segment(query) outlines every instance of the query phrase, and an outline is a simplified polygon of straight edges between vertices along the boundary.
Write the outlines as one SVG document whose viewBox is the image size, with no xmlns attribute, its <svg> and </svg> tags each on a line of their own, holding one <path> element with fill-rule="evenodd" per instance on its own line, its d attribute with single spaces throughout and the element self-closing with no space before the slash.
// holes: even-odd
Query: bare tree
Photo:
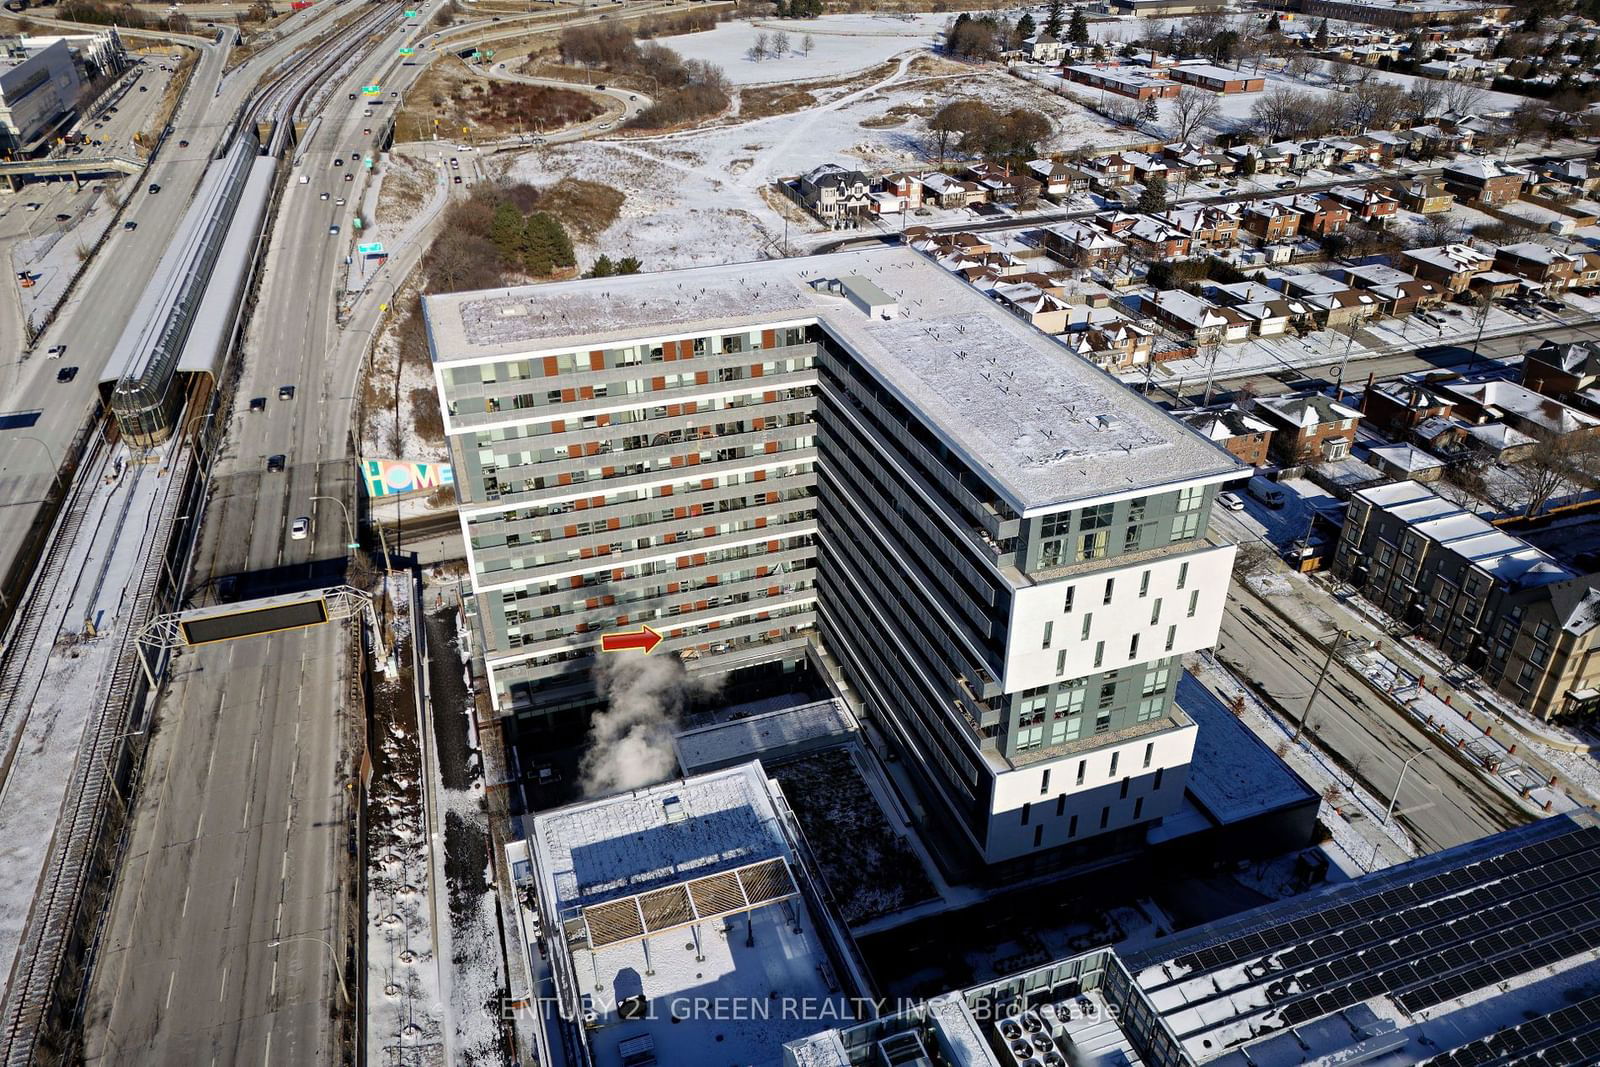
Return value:
<svg viewBox="0 0 1600 1067">
<path fill-rule="evenodd" d="M 1524 478 L 1528 493 L 1524 514 L 1530 517 L 1539 514 L 1559 492 L 1595 483 L 1596 456 L 1600 456 L 1600 439 L 1589 433 L 1558 434 L 1543 432 L 1536 435 L 1537 443 L 1518 467 Z"/>
<path fill-rule="evenodd" d="M 1305 94 L 1298 93 L 1284 85 L 1275 85 L 1257 99 L 1251 108 L 1251 118 L 1256 127 L 1268 141 L 1275 141 L 1286 135 L 1294 127 L 1297 112 L 1304 106 Z"/>
<path fill-rule="evenodd" d="M 806 34 L 803 38 L 801 44 L 801 48 L 802 54 L 809 56 L 814 49 L 815 45 L 814 39 L 810 34 Z"/>
<path fill-rule="evenodd" d="M 1423 217 L 1413 229 L 1413 239 L 1418 246 L 1432 247 L 1454 243 L 1460 240 L 1463 235 L 1462 225 L 1447 212 Z"/>
<path fill-rule="evenodd" d="M 1447 84 L 1442 94 L 1442 103 L 1446 109 L 1461 114 L 1474 115 L 1487 99 L 1486 91 L 1470 82 L 1456 81 Z"/>
<path fill-rule="evenodd" d="M 1305 81 L 1320 68 L 1320 62 L 1312 55 L 1302 50 L 1293 54 L 1288 60 L 1285 70 L 1292 77 Z"/>
<path fill-rule="evenodd" d="M 1424 122 L 1438 112 L 1443 95 L 1443 91 L 1437 83 L 1424 79 L 1417 79 L 1406 93 L 1405 107 L 1408 117 L 1419 123 Z"/>
<path fill-rule="evenodd" d="M 1181 91 L 1171 104 L 1170 119 L 1178 140 L 1187 141 L 1200 129 L 1207 125 L 1219 115 L 1222 109 L 1218 96 L 1208 91 L 1189 88 Z"/>
<path fill-rule="evenodd" d="M 771 51 L 774 56 L 780 58 L 787 54 L 790 50 L 790 41 L 788 35 L 785 31 L 779 30 L 772 35 L 771 42 Z"/>
<path fill-rule="evenodd" d="M 757 62 L 764 60 L 770 54 L 770 38 L 766 32 L 759 32 L 747 52 L 748 57 Z"/>
</svg>

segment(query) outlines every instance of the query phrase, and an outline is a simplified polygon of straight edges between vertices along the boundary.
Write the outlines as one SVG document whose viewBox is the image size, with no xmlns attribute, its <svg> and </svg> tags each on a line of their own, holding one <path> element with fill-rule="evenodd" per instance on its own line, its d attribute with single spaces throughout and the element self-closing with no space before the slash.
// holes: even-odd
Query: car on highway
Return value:
<svg viewBox="0 0 1600 1067">
<path fill-rule="evenodd" d="M 338 197 L 335 202 L 337 206 L 344 206 L 346 203 L 346 199 L 343 197 Z"/>
<path fill-rule="evenodd" d="M 293 398 L 296 388 L 292 385 L 282 385 L 277 393 L 280 400 L 289 400 Z"/>
<path fill-rule="evenodd" d="M 148 86 L 141 85 L 139 88 L 139 91 L 144 92 L 148 92 Z"/>
<path fill-rule="evenodd" d="M 455 175 L 453 178 L 453 184 L 462 184 L 462 179 L 460 175 Z"/>
<path fill-rule="evenodd" d="M 267 457 L 267 471 L 270 473 L 282 472 L 285 468 L 286 464 L 286 456 L 283 454 L 275 454 Z"/>
<path fill-rule="evenodd" d="M 449 161 L 450 165 L 454 169 L 459 169 L 459 160 L 455 157 L 451 157 Z"/>
<path fill-rule="evenodd" d="M 264 412 L 267 402 L 267 398 L 263 396 L 251 398 L 249 405 L 249 412 Z"/>
<path fill-rule="evenodd" d="M 58 213 L 55 217 L 56 221 L 61 222 L 67 222 L 71 220 L 71 215 L 66 213 Z"/>
<path fill-rule="evenodd" d="M 130 220 L 125 222 L 123 227 L 125 231 L 133 231 L 137 229 L 137 221 Z"/>
<path fill-rule="evenodd" d="M 310 530 L 310 521 L 309 517 L 302 516 L 294 519 L 290 527 L 290 538 L 297 540 L 303 540 L 307 538 Z"/>
<path fill-rule="evenodd" d="M 353 181 L 353 173 L 347 172 L 344 176 L 344 180 L 347 182 Z"/>
<path fill-rule="evenodd" d="M 55 359 L 60 358 L 66 351 L 66 344 L 58 344 L 50 347 L 47 351 L 48 358 Z"/>
<path fill-rule="evenodd" d="M 335 157 L 332 164 L 336 167 L 341 167 L 344 165 L 344 161 L 342 157 Z"/>
<path fill-rule="evenodd" d="M 151 183 L 148 188 L 148 192 L 153 195 L 158 194 L 161 190 L 161 186 L 156 183 Z"/>
<path fill-rule="evenodd" d="M 331 195 L 325 191 L 320 194 L 319 199 L 325 201 L 329 199 Z"/>
<path fill-rule="evenodd" d="M 351 158 L 352 162 L 356 162 L 360 161 L 361 157 L 360 152 L 351 152 Z"/>
<path fill-rule="evenodd" d="M 1217 500 L 1218 504 L 1228 511 L 1242 511 L 1245 506 L 1244 500 L 1236 493 L 1229 491 L 1224 491 L 1218 495 Z"/>
<path fill-rule="evenodd" d="M 189 141 L 186 139 L 180 139 L 178 143 L 180 148 L 185 148 L 189 146 Z"/>
<path fill-rule="evenodd" d="M 328 231 L 330 235 L 336 235 L 340 232 L 340 228 L 338 224 L 331 224 Z"/>
<path fill-rule="evenodd" d="M 74 366 L 68 366 L 60 369 L 57 374 L 56 380 L 61 383 L 66 383 L 74 380 L 78 372 L 78 367 Z"/>
<path fill-rule="evenodd" d="M 607 87 L 603 84 L 597 84 L 594 88 L 598 91 L 605 91 Z"/>
<path fill-rule="evenodd" d="M 25 205 L 26 210 L 35 211 L 42 209 L 42 203 L 30 202 Z"/>
</svg>

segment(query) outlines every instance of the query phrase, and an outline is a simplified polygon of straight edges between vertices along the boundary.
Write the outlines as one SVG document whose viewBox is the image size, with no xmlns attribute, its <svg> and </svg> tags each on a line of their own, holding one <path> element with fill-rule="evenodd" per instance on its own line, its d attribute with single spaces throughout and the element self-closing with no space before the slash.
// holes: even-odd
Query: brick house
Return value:
<svg viewBox="0 0 1600 1067">
<path fill-rule="evenodd" d="M 1274 427 L 1274 453 L 1286 464 L 1334 461 L 1349 456 L 1362 417 L 1361 413 L 1318 392 L 1257 399 L 1253 412 Z"/>
<path fill-rule="evenodd" d="M 1100 227 L 1089 223 L 1073 221 L 1044 226 L 1041 231 L 1042 243 L 1047 252 L 1068 265 L 1083 267 L 1095 267 L 1121 258 L 1128 250 L 1128 245 Z"/>
<path fill-rule="evenodd" d="M 1334 197 L 1324 194 L 1303 194 L 1288 199 L 1288 206 L 1301 215 L 1299 231 L 1322 237 L 1343 232 L 1347 226 L 1351 216 L 1349 208 Z"/>
<path fill-rule="evenodd" d="M 1347 208 L 1352 216 L 1370 226 L 1381 228 L 1394 218 L 1400 208 L 1397 200 L 1373 187 L 1344 186 L 1332 189 L 1328 195 Z"/>
<path fill-rule="evenodd" d="M 1175 412 L 1176 416 L 1198 434 L 1219 445 L 1243 462 L 1255 467 L 1266 466 L 1270 461 L 1270 451 L 1274 435 L 1273 425 L 1235 405 L 1224 407 Z"/>
<path fill-rule="evenodd" d="M 1291 239 L 1298 235 L 1302 216 L 1278 200 L 1255 201 L 1245 207 L 1242 219 L 1243 228 L 1267 243 Z"/>
<path fill-rule="evenodd" d="M 1455 201 L 1455 195 L 1442 183 L 1431 177 L 1416 177 L 1409 181 L 1392 184 L 1388 191 L 1407 209 L 1424 215 L 1441 213 L 1450 210 Z"/>
<path fill-rule="evenodd" d="M 1520 242 L 1499 247 L 1494 256 L 1494 268 L 1539 284 L 1548 292 L 1562 292 L 1569 286 L 1583 265 L 1582 256 L 1565 252 L 1534 242 Z"/>
<path fill-rule="evenodd" d="M 1600 342 L 1591 341 L 1566 343 L 1548 340 L 1526 351 L 1522 365 L 1522 383 L 1526 388 L 1581 408 L 1591 406 L 1584 402 L 1589 398 L 1579 395 L 1587 392 L 1593 394 L 1600 385 Z"/>
<path fill-rule="evenodd" d="M 1417 277 L 1443 283 L 1454 294 L 1465 290 L 1475 276 L 1489 270 L 1494 260 L 1488 255 L 1461 243 L 1405 250 L 1401 258 Z"/>
<path fill-rule="evenodd" d="M 1445 187 L 1462 199 L 1488 205 L 1509 203 L 1517 199 L 1521 191 L 1525 176 L 1519 171 L 1510 169 L 1488 157 L 1453 161 L 1442 169 L 1442 177 Z"/>
<path fill-rule="evenodd" d="M 1204 63 L 1184 63 L 1169 68 L 1168 75 L 1174 81 L 1203 88 L 1221 94 L 1236 94 L 1258 92 L 1264 90 L 1264 78 Z"/>
<path fill-rule="evenodd" d="M 1155 337 L 1152 331 L 1125 320 L 1117 320 L 1069 330 L 1063 340 L 1069 349 L 1079 356 L 1109 370 L 1126 370 L 1150 362 Z"/>
<path fill-rule="evenodd" d="M 1072 194 L 1087 191 L 1090 183 L 1088 175 L 1080 169 L 1068 163 L 1043 159 L 1028 161 L 1027 170 L 1040 185 L 1045 196 L 1055 199 L 1063 198 Z"/>
<path fill-rule="evenodd" d="M 1141 216 L 1122 233 L 1132 249 L 1151 260 L 1169 260 L 1187 257 L 1190 252 L 1190 238 L 1182 231 L 1153 216 Z"/>
<path fill-rule="evenodd" d="M 1399 440 L 1408 437 L 1415 428 L 1429 418 L 1449 418 L 1455 409 L 1453 401 L 1419 381 L 1403 378 L 1397 381 L 1368 383 L 1363 395 L 1362 412 L 1369 424 L 1379 427 L 1387 436 Z"/>
</svg>

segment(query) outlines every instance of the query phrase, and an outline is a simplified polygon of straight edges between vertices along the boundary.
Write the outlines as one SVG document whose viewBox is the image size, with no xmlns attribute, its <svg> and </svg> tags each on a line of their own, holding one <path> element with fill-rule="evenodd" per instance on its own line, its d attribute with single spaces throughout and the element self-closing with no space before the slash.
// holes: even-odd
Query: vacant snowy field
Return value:
<svg viewBox="0 0 1600 1067">
<path fill-rule="evenodd" d="M 726 21 L 711 31 L 659 39 L 688 59 L 706 60 L 723 68 L 732 84 L 741 85 L 818 80 L 864 71 L 908 51 L 926 51 L 951 16 L 939 14 L 902 17 L 887 15 L 846 15 L 807 20 Z M 782 57 L 754 60 L 748 54 L 758 35 L 766 34 L 769 39 L 779 32 L 787 34 L 791 51 Z M 805 37 L 810 36 L 814 46 L 808 55 L 800 52 Z"/>
</svg>

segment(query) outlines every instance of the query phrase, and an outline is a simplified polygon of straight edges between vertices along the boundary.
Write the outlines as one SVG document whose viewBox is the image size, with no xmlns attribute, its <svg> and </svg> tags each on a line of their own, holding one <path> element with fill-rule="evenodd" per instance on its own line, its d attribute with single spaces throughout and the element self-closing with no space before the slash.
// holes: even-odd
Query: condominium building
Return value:
<svg viewBox="0 0 1600 1067">
<path fill-rule="evenodd" d="M 1542 718 L 1580 715 L 1600 707 L 1600 575 L 1581 575 L 1534 546 L 1443 499 L 1415 481 L 1405 481 L 1358 491 L 1351 499 L 1333 564 L 1334 572 L 1406 626 L 1413 626 L 1457 662 L 1480 672 L 1494 690 Z"/>
<path fill-rule="evenodd" d="M 565 705 L 586 678 L 601 631 L 648 623 L 698 672 L 749 662 L 795 641 L 814 640 L 836 660 L 861 709 L 920 775 L 928 796 L 986 862 L 1009 861 L 1109 834 L 1133 835 L 1179 806 L 1196 727 L 1173 701 L 1182 655 L 1215 642 L 1235 550 L 1206 536 L 1216 489 L 1241 471 L 1238 461 L 908 247 L 427 298 L 426 311 L 453 454 L 477 609 L 497 706 L 541 715 Z"/>
</svg>

